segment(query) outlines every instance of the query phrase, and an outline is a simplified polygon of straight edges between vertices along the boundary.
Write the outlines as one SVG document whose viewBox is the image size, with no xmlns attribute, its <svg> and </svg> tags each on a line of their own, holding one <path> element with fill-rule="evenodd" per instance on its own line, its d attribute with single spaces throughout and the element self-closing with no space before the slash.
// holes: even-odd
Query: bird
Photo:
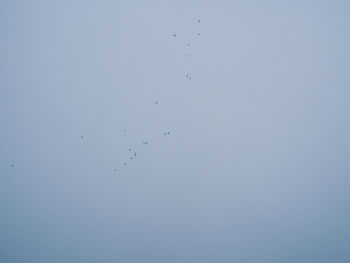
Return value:
<svg viewBox="0 0 350 263">
<path fill-rule="evenodd" d="M 83 139 L 83 136 L 81 134 L 80 138 Z"/>
<path fill-rule="evenodd" d="M 167 135 L 170 135 L 170 132 L 167 132 Z"/>
<path fill-rule="evenodd" d="M 132 156 L 128 158 L 131 160 L 134 158 Z"/>
<path fill-rule="evenodd" d="M 186 45 L 189 47 L 192 45 L 189 43 Z"/>
<path fill-rule="evenodd" d="M 202 34 L 198 33 L 198 37 L 199 36 Z"/>
<path fill-rule="evenodd" d="M 133 149 L 129 148 L 129 152 L 130 151 Z"/>
<path fill-rule="evenodd" d="M 162 134 L 167 135 L 167 133 L 165 132 Z"/>
<path fill-rule="evenodd" d="M 188 78 L 189 76 L 187 73 L 186 77 Z"/>
<path fill-rule="evenodd" d="M 176 34 L 173 34 L 173 37 L 176 37 Z"/>
<path fill-rule="evenodd" d="M 16 166 L 13 164 L 11 164 L 11 167 L 14 168 Z"/>
<path fill-rule="evenodd" d="M 199 23 L 200 23 L 200 20 L 196 21 Z"/>
<path fill-rule="evenodd" d="M 126 165 L 125 161 L 123 165 L 126 166 Z"/>
<path fill-rule="evenodd" d="M 135 152 L 134 155 L 135 157 L 137 154 L 137 152 Z"/>
<path fill-rule="evenodd" d="M 155 104 L 158 104 L 158 101 L 155 101 Z"/>
<path fill-rule="evenodd" d="M 115 168 L 114 171 L 115 172 L 118 170 Z"/>
</svg>

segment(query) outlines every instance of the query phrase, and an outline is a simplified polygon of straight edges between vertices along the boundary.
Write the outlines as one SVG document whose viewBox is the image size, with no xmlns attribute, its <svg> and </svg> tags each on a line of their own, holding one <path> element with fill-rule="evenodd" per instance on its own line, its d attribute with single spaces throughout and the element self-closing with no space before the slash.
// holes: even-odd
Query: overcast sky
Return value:
<svg viewBox="0 0 350 263">
<path fill-rule="evenodd" d="M 120 262 L 184 263 L 207 262 L 291 262 L 350 262 L 350 191 L 350 51 L 350 2 L 345 0 L 250 1 L 218 0 L 137 1 L 125 0 L 74 1 L 0 0 L 0 263 Z"/>
</svg>

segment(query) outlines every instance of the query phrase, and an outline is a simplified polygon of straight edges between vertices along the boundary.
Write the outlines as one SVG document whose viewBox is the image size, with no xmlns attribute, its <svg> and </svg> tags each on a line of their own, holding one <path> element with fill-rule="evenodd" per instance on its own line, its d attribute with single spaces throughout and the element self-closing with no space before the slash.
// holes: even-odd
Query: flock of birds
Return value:
<svg viewBox="0 0 350 263">
<path fill-rule="evenodd" d="M 129 161 L 133 160 L 134 159 L 138 156 L 138 152 L 132 149 L 133 148 L 128 148 L 128 157 L 126 162 L 125 160 L 122 164 L 122 166 L 127 166 Z M 164 133 L 163 131 L 163 136 L 168 136 L 170 135 L 170 131 L 165 131 Z M 149 142 L 148 140 L 144 141 L 141 143 L 146 146 L 150 143 Z M 189 80 L 191 80 L 193 78 L 189 75 L 191 74 L 186 74 L 186 78 Z M 118 173 L 119 169 L 115 168 L 113 170 L 114 173 Z M 178 34 L 174 33 L 172 38 L 176 38 Z M 124 134 L 125 133 L 129 131 L 127 129 L 123 129 Z M 187 58 L 191 58 L 191 54 L 187 54 Z M 83 140 L 84 138 L 83 134 L 82 136 L 81 134 L 80 139 Z M 14 162 L 13 164 L 12 162 L 11 167 L 14 168 L 15 166 Z M 190 47 L 191 45 L 191 43 L 187 43 L 187 46 Z M 155 101 L 154 104 L 157 105 L 158 105 L 158 101 Z M 197 33 L 198 38 L 200 35 L 201 37 L 201 33 Z M 197 23 L 200 23 L 201 21 L 202 20 L 197 20 Z"/>
</svg>

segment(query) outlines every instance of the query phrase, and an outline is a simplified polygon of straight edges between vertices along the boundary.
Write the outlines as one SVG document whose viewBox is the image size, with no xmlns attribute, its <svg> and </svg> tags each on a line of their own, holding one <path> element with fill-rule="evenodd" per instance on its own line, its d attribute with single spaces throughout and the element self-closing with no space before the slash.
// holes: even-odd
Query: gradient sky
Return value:
<svg viewBox="0 0 350 263">
<path fill-rule="evenodd" d="M 0 263 L 121 262 L 183 263 L 282 262 L 350 262 L 350 71 L 350 2 L 345 0 L 249 1 L 218 0 L 188 1 L 129 1 L 74 1 L 0 0 Z M 134 160 L 128 160 L 130 148 L 138 153 Z"/>
</svg>

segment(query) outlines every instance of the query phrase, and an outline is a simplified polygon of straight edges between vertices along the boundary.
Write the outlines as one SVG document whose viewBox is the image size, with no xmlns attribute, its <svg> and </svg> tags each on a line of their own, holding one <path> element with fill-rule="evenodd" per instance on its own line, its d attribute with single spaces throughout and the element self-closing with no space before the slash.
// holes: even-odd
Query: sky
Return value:
<svg viewBox="0 0 350 263">
<path fill-rule="evenodd" d="M 350 51 L 350 2 L 344 0 L 248 1 L 220 0 L 136 1 L 124 0 L 76 1 L 0 0 L 0 263 L 79 262 L 167 263 L 220 262 L 291 262 L 350 262 L 350 194 L 349 190 L 350 178 Z"/>
</svg>

